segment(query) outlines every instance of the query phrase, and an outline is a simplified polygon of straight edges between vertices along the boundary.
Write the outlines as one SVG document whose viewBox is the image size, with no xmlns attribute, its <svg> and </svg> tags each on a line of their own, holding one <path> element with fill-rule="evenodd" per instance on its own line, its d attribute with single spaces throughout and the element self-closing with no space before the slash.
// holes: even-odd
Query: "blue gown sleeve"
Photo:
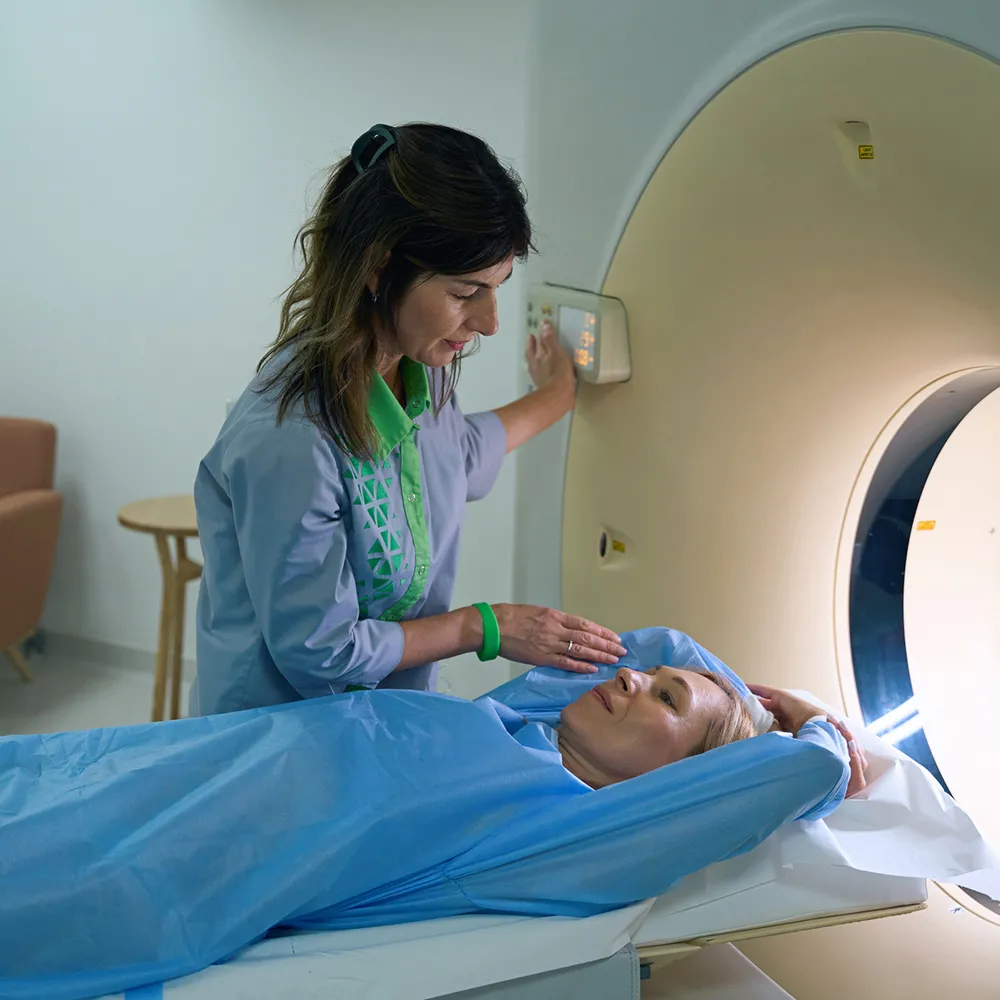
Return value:
<svg viewBox="0 0 1000 1000">
<path fill-rule="evenodd" d="M 310 421 L 288 417 L 279 427 L 265 419 L 246 425 L 227 450 L 223 462 L 248 592 L 266 645 L 278 669 L 302 697 L 329 695 L 333 684 L 376 685 L 397 666 L 403 652 L 403 635 L 400 624 L 360 618 L 354 574 L 347 557 L 347 500 L 333 448 Z"/>
<path fill-rule="evenodd" d="M 553 912 L 553 900 L 559 900 L 558 912 L 584 916 L 661 894 L 689 873 L 753 849 L 786 821 L 824 816 L 842 800 L 850 773 L 846 760 L 819 742 L 823 737 L 796 740 L 775 732 L 727 746 L 590 793 L 533 816 L 531 826 L 502 828 L 464 856 L 448 872 L 468 899 L 481 909 L 534 914 Z"/>
<path fill-rule="evenodd" d="M 824 718 L 817 717 L 804 724 L 793 739 L 821 748 L 834 755 L 841 761 L 844 769 L 843 787 L 838 798 L 828 803 L 822 803 L 801 817 L 803 819 L 818 820 L 829 814 L 843 798 L 850 778 L 850 758 L 848 746 L 842 734 Z"/>
</svg>

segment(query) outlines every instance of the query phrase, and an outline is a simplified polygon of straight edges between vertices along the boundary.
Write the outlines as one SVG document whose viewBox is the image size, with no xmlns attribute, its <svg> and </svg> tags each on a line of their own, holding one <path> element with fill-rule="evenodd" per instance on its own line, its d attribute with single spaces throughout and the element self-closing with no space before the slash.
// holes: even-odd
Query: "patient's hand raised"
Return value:
<svg viewBox="0 0 1000 1000">
<path fill-rule="evenodd" d="M 795 734 L 810 719 L 816 716 L 827 716 L 826 711 L 786 691 L 756 684 L 749 684 L 749 688 L 765 708 L 773 714 L 781 731 Z"/>
<path fill-rule="evenodd" d="M 847 742 L 850 760 L 850 777 L 846 797 L 851 797 L 866 788 L 867 759 L 845 723 L 829 714 L 823 709 L 809 703 L 785 691 L 764 686 L 750 684 L 749 688 L 775 717 L 778 727 L 783 731 L 795 734 L 808 720 L 821 715 L 838 730 Z"/>
<path fill-rule="evenodd" d="M 861 748 L 844 722 L 828 715 L 826 719 L 840 731 L 847 743 L 850 756 L 850 778 L 845 797 L 852 797 L 867 787 L 866 774 L 868 763 L 866 756 Z"/>
</svg>

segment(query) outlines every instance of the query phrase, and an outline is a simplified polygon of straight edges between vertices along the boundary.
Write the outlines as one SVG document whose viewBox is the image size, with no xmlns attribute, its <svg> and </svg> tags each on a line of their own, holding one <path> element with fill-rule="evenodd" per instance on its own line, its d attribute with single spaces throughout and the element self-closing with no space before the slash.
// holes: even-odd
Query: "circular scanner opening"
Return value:
<svg viewBox="0 0 1000 1000">
<path fill-rule="evenodd" d="M 954 795 L 924 727 L 908 658 L 904 613 L 904 594 L 910 541 L 921 495 L 938 457 L 961 422 L 987 396 L 1000 386 L 1000 371 L 994 369 L 960 376 L 930 396 L 908 417 L 886 449 L 876 469 L 861 514 L 854 544 L 850 584 L 849 613 L 853 673 L 863 718 L 871 730 L 925 767 L 948 793 Z M 1000 915 L 1000 904 L 974 890 L 962 889 L 980 905 Z"/>
</svg>

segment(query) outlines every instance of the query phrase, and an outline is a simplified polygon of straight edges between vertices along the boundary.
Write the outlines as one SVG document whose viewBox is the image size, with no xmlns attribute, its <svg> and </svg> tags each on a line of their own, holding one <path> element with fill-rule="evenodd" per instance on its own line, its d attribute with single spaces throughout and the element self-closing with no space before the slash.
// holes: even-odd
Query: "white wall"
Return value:
<svg viewBox="0 0 1000 1000">
<path fill-rule="evenodd" d="M 501 6 L 443 0 L 346 2 L 195 0 L 142 4 L 133 0 L 49 1 L 4 5 L 0 18 L 0 180 L 3 226 L 0 244 L 0 411 L 53 420 L 60 428 L 57 483 L 67 496 L 65 520 L 45 624 L 51 630 L 146 650 L 156 646 L 160 578 L 152 541 L 116 526 L 116 509 L 133 498 L 190 491 L 197 466 L 222 421 L 226 399 L 239 394 L 276 329 L 280 294 L 292 276 L 292 242 L 323 169 L 346 152 L 357 135 L 375 121 L 435 120 L 476 131 L 521 170 L 526 160 L 527 50 L 532 0 L 510 0 Z M 469 509 L 455 604 L 512 597 L 514 467 L 509 462 L 491 497 Z M 461 397 L 466 410 L 495 407 L 515 395 L 520 345 L 512 330 L 520 314 L 524 283 L 517 277 L 501 293 L 501 331 L 465 369 Z M 508 674 L 502 665 L 487 674 L 474 658 L 449 676 L 456 693 L 475 693 Z M 188 601 L 187 655 L 193 655 L 193 586 Z"/>
</svg>

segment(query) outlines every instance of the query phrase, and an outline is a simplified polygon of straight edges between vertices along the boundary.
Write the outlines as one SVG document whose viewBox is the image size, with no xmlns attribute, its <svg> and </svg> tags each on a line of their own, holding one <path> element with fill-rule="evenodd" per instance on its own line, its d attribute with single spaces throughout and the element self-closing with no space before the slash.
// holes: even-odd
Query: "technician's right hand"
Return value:
<svg viewBox="0 0 1000 1000">
<path fill-rule="evenodd" d="M 619 635 L 588 620 L 545 607 L 524 605 L 500 604 L 492 606 L 499 625 L 501 637 L 500 654 L 507 659 L 524 664 L 553 667 L 573 672 L 592 673 L 597 669 L 593 664 L 613 665 L 628 651 L 622 646 Z"/>
<path fill-rule="evenodd" d="M 528 338 L 525 355 L 532 383 L 538 390 L 550 385 L 563 385 L 571 402 L 575 401 L 576 375 L 572 357 L 560 343 L 556 331 L 551 323 L 547 320 L 542 322 L 538 338 L 531 334 Z"/>
</svg>

